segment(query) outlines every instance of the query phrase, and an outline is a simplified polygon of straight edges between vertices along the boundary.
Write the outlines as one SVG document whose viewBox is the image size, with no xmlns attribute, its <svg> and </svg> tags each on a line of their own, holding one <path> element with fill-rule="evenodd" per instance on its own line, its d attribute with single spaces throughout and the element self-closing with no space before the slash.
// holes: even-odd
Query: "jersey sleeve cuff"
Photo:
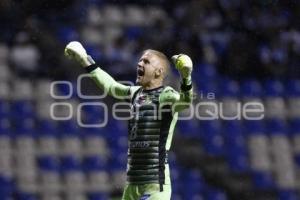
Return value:
<svg viewBox="0 0 300 200">
<path fill-rule="evenodd" d="M 188 91 L 192 89 L 192 83 L 191 76 L 190 76 L 186 78 L 184 78 L 182 79 L 181 86 L 181 90 L 184 91 Z"/>
<path fill-rule="evenodd" d="M 181 91 L 185 91 L 184 92 L 188 91 L 192 89 L 192 84 L 189 84 L 187 85 L 183 83 L 181 85 Z"/>
<path fill-rule="evenodd" d="M 94 64 L 90 65 L 84 68 L 88 73 L 89 73 L 93 71 L 99 67 L 97 64 Z"/>
</svg>

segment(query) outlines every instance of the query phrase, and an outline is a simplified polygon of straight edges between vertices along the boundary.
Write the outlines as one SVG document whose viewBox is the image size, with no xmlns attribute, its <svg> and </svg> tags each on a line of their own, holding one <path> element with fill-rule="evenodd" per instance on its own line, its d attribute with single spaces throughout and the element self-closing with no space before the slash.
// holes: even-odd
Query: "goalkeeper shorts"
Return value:
<svg viewBox="0 0 300 200">
<path fill-rule="evenodd" d="M 160 191 L 160 185 L 155 183 L 153 184 L 136 185 L 128 184 L 126 185 L 124 190 L 122 200 L 170 200 L 171 198 L 171 185 L 163 185 L 163 189 L 164 190 Z"/>
</svg>

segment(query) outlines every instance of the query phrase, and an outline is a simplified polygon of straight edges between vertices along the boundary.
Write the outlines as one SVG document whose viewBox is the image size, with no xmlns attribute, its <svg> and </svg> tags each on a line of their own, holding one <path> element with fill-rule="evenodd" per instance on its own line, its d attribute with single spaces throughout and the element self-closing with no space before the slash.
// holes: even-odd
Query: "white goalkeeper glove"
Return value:
<svg viewBox="0 0 300 200">
<path fill-rule="evenodd" d="M 183 80 L 183 83 L 187 85 L 190 85 L 191 83 L 191 74 L 193 69 L 193 65 L 192 61 L 190 57 L 184 54 L 178 54 L 180 55 L 176 55 L 172 56 L 172 60 L 175 65 L 176 68 L 179 72 Z"/>
<path fill-rule="evenodd" d="M 65 55 L 69 58 L 78 62 L 84 67 L 90 66 L 91 64 L 95 64 L 94 60 L 90 57 L 92 56 L 87 55 L 86 51 L 80 42 L 76 41 L 71 41 L 65 48 Z"/>
</svg>

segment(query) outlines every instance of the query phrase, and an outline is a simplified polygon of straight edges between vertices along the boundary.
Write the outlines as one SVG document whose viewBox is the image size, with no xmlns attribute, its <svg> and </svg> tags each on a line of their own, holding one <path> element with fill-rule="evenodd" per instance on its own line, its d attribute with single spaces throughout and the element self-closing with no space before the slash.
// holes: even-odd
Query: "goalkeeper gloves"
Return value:
<svg viewBox="0 0 300 200">
<path fill-rule="evenodd" d="M 178 54 L 180 55 L 176 55 L 172 56 L 172 60 L 175 65 L 176 68 L 179 72 L 183 80 L 183 84 L 186 85 L 190 85 L 191 83 L 191 74 L 193 69 L 193 65 L 192 61 L 190 57 L 184 54 Z"/>
<path fill-rule="evenodd" d="M 90 57 L 92 56 L 87 55 L 86 51 L 80 42 L 75 41 L 71 41 L 65 48 L 65 55 L 69 58 L 78 62 L 84 67 L 91 66 L 89 65 L 95 64 L 94 60 Z"/>
</svg>

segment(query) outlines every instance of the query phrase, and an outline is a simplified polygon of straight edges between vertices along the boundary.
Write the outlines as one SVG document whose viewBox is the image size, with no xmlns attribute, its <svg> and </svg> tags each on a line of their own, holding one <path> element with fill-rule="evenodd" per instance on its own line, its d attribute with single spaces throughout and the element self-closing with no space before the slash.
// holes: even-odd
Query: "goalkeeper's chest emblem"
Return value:
<svg viewBox="0 0 300 200">
<path fill-rule="evenodd" d="M 137 100 L 136 102 L 138 105 L 147 104 L 151 104 L 152 102 L 151 98 L 147 95 L 140 95 Z"/>
</svg>

